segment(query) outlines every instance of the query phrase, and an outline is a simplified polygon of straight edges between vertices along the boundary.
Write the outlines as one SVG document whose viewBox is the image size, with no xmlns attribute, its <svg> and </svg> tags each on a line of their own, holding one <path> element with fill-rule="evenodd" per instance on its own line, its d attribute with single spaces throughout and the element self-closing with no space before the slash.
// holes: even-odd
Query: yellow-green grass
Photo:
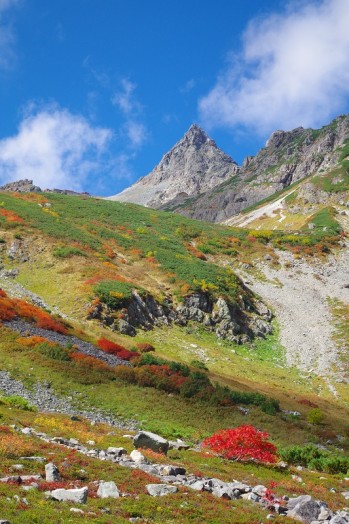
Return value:
<svg viewBox="0 0 349 524">
<path fill-rule="evenodd" d="M 22 454 L 42 456 L 55 463 L 60 470 L 65 487 L 88 485 L 93 491 L 92 482 L 99 480 L 113 480 L 126 497 L 105 500 L 89 497 L 87 504 L 80 507 L 86 512 L 96 512 L 94 519 L 101 523 L 118 522 L 127 522 L 130 517 L 140 517 L 140 522 L 166 522 L 170 523 L 205 522 L 213 524 L 234 520 L 236 524 L 249 524 L 262 521 L 266 516 L 265 510 L 247 501 L 226 501 L 218 499 L 207 493 L 199 493 L 186 488 L 180 488 L 177 494 L 155 499 L 146 494 L 145 484 L 162 482 L 155 477 L 119 466 L 113 463 L 93 459 L 60 446 L 44 442 L 35 437 L 13 432 L 13 445 L 9 454 L 4 454 L 0 445 L 0 477 L 14 475 L 13 465 L 23 463 L 22 474 L 44 474 L 44 463 L 21 460 Z M 327 502 L 333 511 L 344 507 L 341 492 L 347 489 L 348 482 L 340 475 L 332 475 L 291 469 L 278 469 L 278 467 L 228 461 L 210 454 L 204 450 L 200 452 L 170 450 L 167 458 L 153 453 L 143 452 L 151 461 L 178 465 L 186 468 L 188 473 L 218 478 L 227 481 L 237 480 L 253 485 L 262 484 L 270 487 L 277 496 L 288 495 L 309 494 L 315 498 Z M 110 433 L 110 428 L 102 424 L 92 426 L 86 421 L 72 421 L 60 415 L 42 415 L 9 408 L 0 404 L 1 435 L 8 435 L 8 425 L 15 424 L 20 427 L 31 426 L 52 436 L 58 435 L 68 438 L 78 438 L 83 444 L 92 438 L 100 450 L 110 445 L 125 447 L 129 452 L 133 447 L 130 439 L 123 437 L 121 431 L 115 428 Z M 71 503 L 59 503 L 45 499 L 43 491 L 34 490 L 26 492 L 16 485 L 0 484 L 0 511 L 2 516 L 15 524 L 28 522 L 59 523 L 74 522 L 76 518 L 70 512 Z M 293 522 L 286 518 L 275 515 L 274 523 Z M 90 522 L 93 515 L 78 516 L 79 522 Z M 15 499 L 15 495 L 27 498 L 28 505 L 21 504 Z M 302 482 L 292 478 L 294 474 L 301 475 Z M 107 506 L 111 514 L 101 512 Z M 47 483 L 44 489 L 49 489 Z"/>
<path fill-rule="evenodd" d="M 342 405 L 335 404 L 333 400 L 314 397 L 309 383 L 307 392 L 305 381 L 294 382 L 292 393 L 290 392 L 291 384 L 286 382 L 287 374 L 284 370 L 284 387 L 281 386 L 283 376 L 279 376 L 280 383 L 270 382 L 269 384 L 254 382 L 248 378 L 247 366 L 245 370 L 246 377 L 234 375 L 234 368 L 228 373 L 211 371 L 211 379 L 228 385 L 233 389 L 243 391 L 259 391 L 280 400 L 283 409 L 299 410 L 302 414 L 301 420 L 293 420 L 283 415 L 269 416 L 256 407 L 248 407 L 249 413 L 246 418 L 237 407 L 217 407 L 195 400 L 167 394 L 151 388 L 144 388 L 113 379 L 113 372 L 83 372 L 71 362 L 60 362 L 46 359 L 16 342 L 16 335 L 2 327 L 0 346 L 0 368 L 9 370 L 13 376 L 23 381 L 28 387 L 32 387 L 37 381 L 50 380 L 53 389 L 60 395 L 72 395 L 79 405 L 94 406 L 127 419 L 136 419 L 142 427 L 158 432 L 168 437 L 181 437 L 193 440 L 199 440 L 222 428 L 250 423 L 269 431 L 273 439 L 279 444 L 306 442 L 310 440 L 316 442 L 327 437 L 328 430 L 345 435 L 347 411 Z M 324 426 L 317 428 L 306 423 L 306 414 L 309 408 L 298 401 L 305 398 L 315 401 L 325 414 Z M 236 367 L 239 361 L 251 367 L 253 360 L 245 361 L 243 357 L 236 355 Z M 176 360 L 181 360 L 178 354 Z"/>
</svg>

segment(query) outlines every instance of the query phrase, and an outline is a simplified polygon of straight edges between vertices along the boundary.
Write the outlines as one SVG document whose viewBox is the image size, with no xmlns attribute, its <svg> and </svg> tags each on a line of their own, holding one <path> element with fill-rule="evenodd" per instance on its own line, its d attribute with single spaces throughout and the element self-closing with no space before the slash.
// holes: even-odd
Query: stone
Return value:
<svg viewBox="0 0 349 524">
<path fill-rule="evenodd" d="M 343 492 L 341 493 L 343 497 L 347 500 L 349 500 L 349 491 L 345 491 L 347 492 Z"/>
<path fill-rule="evenodd" d="M 137 450 L 133 450 L 130 454 L 130 457 L 133 462 L 138 463 L 142 463 L 146 462 L 146 460 L 143 454 Z"/>
<path fill-rule="evenodd" d="M 108 447 L 107 450 L 107 454 L 109 455 L 113 455 L 119 457 L 127 453 L 126 449 L 125 449 L 122 447 Z"/>
<path fill-rule="evenodd" d="M 82 487 L 84 488 L 66 489 L 62 488 L 47 492 L 48 496 L 53 499 L 59 501 L 68 501 L 81 504 L 86 503 L 88 495 L 88 487 Z"/>
<path fill-rule="evenodd" d="M 186 471 L 185 468 L 181 467 L 173 466 L 169 465 L 165 465 L 160 468 L 160 474 L 163 475 L 170 476 L 185 475 Z"/>
<path fill-rule="evenodd" d="M 21 482 L 21 477 L 19 476 L 8 476 L 10 477 L 6 477 L 0 478 L 0 482 L 6 483 L 10 482 L 12 483 L 16 483 L 20 484 Z"/>
<path fill-rule="evenodd" d="M 293 508 L 288 510 L 287 515 L 288 517 L 297 519 L 302 521 L 309 522 L 313 521 L 317 519 L 321 511 L 321 507 L 318 501 L 313 500 L 308 494 L 304 496 L 300 496 L 295 499 L 291 499 L 288 501 L 287 508 Z"/>
<path fill-rule="evenodd" d="M 100 481 L 99 487 L 97 493 L 98 497 L 103 498 L 119 498 L 119 492 L 116 485 L 114 481 L 110 481 L 106 482 L 104 481 Z"/>
<path fill-rule="evenodd" d="M 136 448 L 141 448 L 150 449 L 156 452 L 161 452 L 166 454 L 169 448 L 169 442 L 165 439 L 158 435 L 154 433 L 145 431 L 141 431 L 136 434 L 133 440 L 133 442 Z"/>
<path fill-rule="evenodd" d="M 78 508 L 73 508 L 75 507 L 71 508 L 70 507 L 70 511 L 71 513 L 83 515 L 84 513 L 84 511 Z"/>
<path fill-rule="evenodd" d="M 54 463 L 49 463 L 45 465 L 45 469 L 46 481 L 49 482 L 53 482 L 60 481 L 61 477 L 59 471 L 57 467 Z"/>
<path fill-rule="evenodd" d="M 173 486 L 165 484 L 147 484 L 146 488 L 149 494 L 154 497 L 161 496 L 167 496 L 165 495 L 176 493 L 179 489 L 175 486 Z"/>
</svg>

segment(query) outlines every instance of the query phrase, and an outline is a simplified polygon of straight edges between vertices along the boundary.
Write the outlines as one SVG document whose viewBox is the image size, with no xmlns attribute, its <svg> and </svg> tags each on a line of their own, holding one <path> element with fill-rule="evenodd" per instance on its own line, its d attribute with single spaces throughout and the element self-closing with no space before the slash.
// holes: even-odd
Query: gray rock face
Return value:
<svg viewBox="0 0 349 524">
<path fill-rule="evenodd" d="M 185 326 L 191 321 L 200 323 L 208 330 L 216 333 L 217 338 L 226 339 L 238 343 L 243 343 L 256 337 L 263 337 L 272 332 L 271 324 L 272 314 L 266 305 L 256 298 L 250 293 L 247 301 L 241 300 L 240 304 L 230 304 L 222 297 L 214 301 L 207 293 L 201 292 L 193 293 L 185 297 L 182 304 L 175 306 L 171 296 L 167 296 L 167 304 L 163 305 L 157 302 L 152 295 L 141 296 L 134 290 L 130 299 L 123 309 L 123 319 L 112 320 L 114 312 L 102 304 L 98 304 L 89 315 L 88 319 L 97 318 L 107 325 L 112 325 L 113 329 L 130 336 L 135 336 L 138 328 L 150 330 L 155 326 L 168 325 L 172 323 Z"/>
<path fill-rule="evenodd" d="M 60 481 L 61 477 L 59 471 L 57 467 L 54 463 L 49 463 L 45 465 L 45 469 L 46 481 L 49 482 L 53 482 Z"/>
<path fill-rule="evenodd" d="M 17 181 L 8 183 L 1 187 L 0 186 L 0 191 L 9 192 L 41 192 L 41 188 L 33 184 L 33 180 L 32 180 L 25 179 Z"/>
<path fill-rule="evenodd" d="M 177 198 L 180 204 L 184 200 L 214 188 L 218 185 L 235 176 L 238 171 L 238 167 L 235 161 L 221 150 L 217 146 L 200 127 L 194 124 L 183 137 L 162 159 L 152 172 L 121 193 L 111 197 L 108 199 L 140 204 L 149 207 L 157 208 Z"/>
<path fill-rule="evenodd" d="M 62 489 L 64 488 L 54 490 L 49 492 L 47 492 L 49 497 L 55 500 L 60 501 L 68 501 L 81 504 L 86 503 L 88 495 L 88 490 L 87 486 L 82 488 L 72 489 Z"/>
<path fill-rule="evenodd" d="M 101 481 L 97 492 L 98 497 L 103 498 L 119 498 L 119 492 L 116 485 L 114 481 L 104 482 L 106 481 Z"/>
<path fill-rule="evenodd" d="M 161 452 L 166 454 L 169 448 L 169 442 L 160 436 L 154 433 L 145 431 L 141 431 L 136 434 L 133 440 L 133 442 L 136 448 L 141 448 L 150 449 L 156 452 Z"/>
<path fill-rule="evenodd" d="M 179 489 L 175 486 L 173 486 L 165 484 L 150 484 L 146 486 L 146 488 L 149 494 L 154 497 L 161 496 L 167 496 L 165 495 L 176 493 Z"/>
<path fill-rule="evenodd" d="M 297 499 L 290 499 L 287 505 L 288 509 L 287 516 L 302 521 L 306 523 L 311 523 L 312 521 L 316 521 L 321 511 L 322 507 L 319 502 L 314 500 L 308 495 L 304 495 L 296 498 Z"/>
</svg>

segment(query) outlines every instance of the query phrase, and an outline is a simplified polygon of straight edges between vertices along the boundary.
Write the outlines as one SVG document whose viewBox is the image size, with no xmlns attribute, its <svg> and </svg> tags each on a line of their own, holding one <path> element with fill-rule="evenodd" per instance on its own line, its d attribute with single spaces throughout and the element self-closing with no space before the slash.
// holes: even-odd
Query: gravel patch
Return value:
<svg viewBox="0 0 349 524">
<path fill-rule="evenodd" d="M 65 347 L 70 344 L 77 347 L 77 352 L 96 358 L 111 366 L 123 365 L 130 366 L 130 363 L 113 355 L 108 354 L 100 350 L 90 343 L 83 341 L 75 336 L 65 335 L 48 330 L 39 328 L 32 324 L 19 320 L 13 320 L 4 323 L 5 326 L 18 333 L 22 336 L 40 336 L 46 338 L 50 341 L 61 345 Z"/>
<path fill-rule="evenodd" d="M 346 286 L 349 282 L 349 251 L 348 246 L 337 256 L 332 256 L 324 263 L 314 260 L 311 264 L 302 259 L 295 260 L 292 254 L 287 252 L 277 252 L 282 268 L 275 268 L 263 262 L 257 265 L 257 269 L 264 275 L 263 279 L 258 279 L 249 273 L 245 275 L 247 280 L 253 283 L 252 289 L 259 294 L 272 307 L 280 326 L 280 340 L 286 351 L 286 358 L 288 366 L 295 366 L 303 370 L 316 373 L 327 378 L 331 377 L 341 381 L 349 382 L 340 361 L 341 348 L 337 346 L 333 338 L 334 331 L 329 299 L 336 299 L 345 303 L 349 303 L 349 290 Z"/>
<path fill-rule="evenodd" d="M 68 396 L 60 397 L 56 395 L 48 383 L 37 383 L 31 391 L 19 381 L 12 378 L 8 372 L 4 371 L 0 371 L 0 391 L 6 396 L 17 395 L 25 399 L 32 405 L 42 412 L 48 412 L 59 413 L 78 416 L 97 422 L 105 423 L 123 429 L 132 430 L 137 429 L 137 421 L 114 418 L 113 416 L 94 408 L 84 409 L 79 409 L 73 406 L 72 402 L 73 396 Z"/>
</svg>

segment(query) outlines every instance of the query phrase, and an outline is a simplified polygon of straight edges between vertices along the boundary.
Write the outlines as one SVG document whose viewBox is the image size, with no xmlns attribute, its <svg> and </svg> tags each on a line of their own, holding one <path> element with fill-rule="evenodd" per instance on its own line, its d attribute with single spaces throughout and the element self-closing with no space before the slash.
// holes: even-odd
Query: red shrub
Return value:
<svg viewBox="0 0 349 524">
<path fill-rule="evenodd" d="M 127 351 L 127 349 L 123 346 L 113 342 L 108 339 L 104 338 L 100 338 L 97 342 L 98 347 L 105 352 L 111 354 L 117 355 L 118 352 L 123 351 Z"/>
<path fill-rule="evenodd" d="M 121 359 L 128 361 L 139 356 L 139 353 L 130 351 L 126 349 L 125 349 L 117 352 L 116 355 L 118 357 Z"/>
<path fill-rule="evenodd" d="M 208 447 L 213 451 L 228 459 L 241 460 L 256 460 L 265 463 L 275 463 L 277 459 L 277 447 L 267 440 L 269 437 L 268 433 L 261 431 L 250 425 L 244 425 L 233 429 L 223 430 L 204 440 L 203 445 Z"/>
</svg>

